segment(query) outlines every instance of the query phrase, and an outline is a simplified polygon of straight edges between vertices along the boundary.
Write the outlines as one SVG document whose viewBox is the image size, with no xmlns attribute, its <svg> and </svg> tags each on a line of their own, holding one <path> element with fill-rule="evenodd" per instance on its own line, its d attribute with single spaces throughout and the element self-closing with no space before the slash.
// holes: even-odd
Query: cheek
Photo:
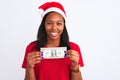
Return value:
<svg viewBox="0 0 120 80">
<path fill-rule="evenodd" d="M 49 28 L 49 26 L 47 25 L 45 25 L 45 29 Z"/>
<path fill-rule="evenodd" d="M 62 30 L 64 29 L 64 25 L 60 25 L 62 26 L 58 26 L 59 30 L 63 31 Z"/>
<path fill-rule="evenodd" d="M 62 35 L 64 28 L 60 28 L 61 29 L 59 29 Z"/>
<path fill-rule="evenodd" d="M 51 29 L 51 26 L 45 25 L 45 30 L 47 31 Z"/>
</svg>

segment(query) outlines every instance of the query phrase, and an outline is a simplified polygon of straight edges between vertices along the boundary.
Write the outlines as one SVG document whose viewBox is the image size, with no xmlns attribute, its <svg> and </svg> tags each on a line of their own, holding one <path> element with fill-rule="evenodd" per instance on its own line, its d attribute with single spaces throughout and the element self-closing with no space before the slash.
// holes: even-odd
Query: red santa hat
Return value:
<svg viewBox="0 0 120 80">
<path fill-rule="evenodd" d="M 52 11 L 57 12 L 63 16 L 65 20 L 66 18 L 66 13 L 63 7 L 60 3 L 56 2 L 47 2 L 42 5 L 38 7 L 40 8 L 39 9 L 41 14 L 42 20 L 43 18 L 47 13 L 52 12 Z"/>
</svg>

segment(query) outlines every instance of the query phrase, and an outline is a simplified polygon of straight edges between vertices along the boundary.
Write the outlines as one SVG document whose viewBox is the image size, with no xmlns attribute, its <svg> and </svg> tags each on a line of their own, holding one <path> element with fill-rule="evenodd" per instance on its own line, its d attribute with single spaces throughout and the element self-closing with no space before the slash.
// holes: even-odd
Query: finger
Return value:
<svg viewBox="0 0 120 80">
<path fill-rule="evenodd" d="M 39 61 L 40 63 L 40 58 L 33 58 L 32 60 L 31 58 L 31 63 L 34 64 L 38 63 Z"/>
<path fill-rule="evenodd" d="M 27 58 L 27 60 L 33 59 L 34 57 L 32 52 L 30 53 L 28 53 Z"/>
<path fill-rule="evenodd" d="M 41 56 L 39 57 L 34 58 L 37 60 L 35 61 L 39 61 L 42 60 L 42 57 Z"/>
<path fill-rule="evenodd" d="M 29 57 L 32 56 L 33 53 L 31 52 L 30 54 L 29 52 L 27 56 Z"/>
<path fill-rule="evenodd" d="M 67 53 L 70 55 L 79 56 L 78 52 L 74 50 L 69 50 Z"/>
<path fill-rule="evenodd" d="M 38 55 L 34 55 L 35 58 L 40 57 L 42 56 L 39 54 Z"/>
<path fill-rule="evenodd" d="M 75 56 L 79 56 L 78 52 L 73 50 L 72 49 L 71 54 Z"/>
<path fill-rule="evenodd" d="M 32 52 L 31 55 L 33 58 L 41 57 L 40 56 L 40 52 L 38 51 L 34 51 L 36 52 Z"/>
<path fill-rule="evenodd" d="M 70 55 L 71 51 L 72 50 L 68 50 L 67 49 L 66 54 Z"/>
<path fill-rule="evenodd" d="M 40 52 L 32 52 L 28 54 L 28 60 L 37 61 L 36 60 L 40 61 L 41 57 Z M 32 60 L 32 59 L 33 59 L 34 60 Z"/>
<path fill-rule="evenodd" d="M 79 59 L 74 57 L 71 57 L 70 60 L 74 63 L 78 63 L 79 61 Z"/>
<path fill-rule="evenodd" d="M 39 63 L 40 61 L 41 63 L 42 57 L 38 57 L 33 59 L 35 59 L 35 64 Z"/>
<path fill-rule="evenodd" d="M 71 59 L 69 60 L 74 60 L 78 58 L 79 57 L 77 57 L 73 55 L 72 54 L 69 58 Z"/>
<path fill-rule="evenodd" d="M 35 53 L 36 55 L 40 55 L 41 54 L 40 51 L 36 51 Z"/>
<path fill-rule="evenodd" d="M 66 57 L 70 57 L 71 55 L 71 50 L 67 50 L 66 53 Z"/>
<path fill-rule="evenodd" d="M 70 58 L 72 55 L 72 54 L 71 50 L 67 50 L 69 51 L 66 51 L 66 56 Z"/>
<path fill-rule="evenodd" d="M 74 60 L 79 60 L 79 54 L 78 54 L 74 52 L 69 52 L 71 53 L 67 54 L 67 57 L 71 58 L 69 59 L 73 61 Z"/>
</svg>

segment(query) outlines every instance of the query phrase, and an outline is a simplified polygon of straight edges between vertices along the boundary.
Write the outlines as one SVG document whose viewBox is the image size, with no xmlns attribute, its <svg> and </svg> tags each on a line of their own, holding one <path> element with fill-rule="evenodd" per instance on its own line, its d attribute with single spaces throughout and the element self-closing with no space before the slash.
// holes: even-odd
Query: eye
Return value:
<svg viewBox="0 0 120 80">
<path fill-rule="evenodd" d="M 47 22 L 47 25 L 51 25 L 52 23 L 51 22 Z"/>
<path fill-rule="evenodd" d="M 58 21 L 57 25 L 60 26 L 63 24 L 59 22 Z"/>
</svg>

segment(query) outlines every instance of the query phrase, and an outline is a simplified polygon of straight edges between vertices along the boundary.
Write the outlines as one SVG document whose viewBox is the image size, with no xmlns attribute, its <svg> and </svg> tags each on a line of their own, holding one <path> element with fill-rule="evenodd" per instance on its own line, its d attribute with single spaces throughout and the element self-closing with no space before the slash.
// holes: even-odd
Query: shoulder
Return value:
<svg viewBox="0 0 120 80">
<path fill-rule="evenodd" d="M 26 46 L 28 47 L 35 46 L 37 43 L 37 41 L 34 41 L 30 43 Z"/>
<path fill-rule="evenodd" d="M 26 48 L 27 50 L 31 50 L 37 45 L 37 41 L 32 41 L 34 42 L 29 43 Z"/>
<path fill-rule="evenodd" d="M 78 44 L 73 42 L 69 42 L 71 49 L 79 49 L 79 45 Z"/>
<path fill-rule="evenodd" d="M 78 45 L 78 44 L 70 41 L 69 43 L 71 47 L 79 46 Z"/>
</svg>

